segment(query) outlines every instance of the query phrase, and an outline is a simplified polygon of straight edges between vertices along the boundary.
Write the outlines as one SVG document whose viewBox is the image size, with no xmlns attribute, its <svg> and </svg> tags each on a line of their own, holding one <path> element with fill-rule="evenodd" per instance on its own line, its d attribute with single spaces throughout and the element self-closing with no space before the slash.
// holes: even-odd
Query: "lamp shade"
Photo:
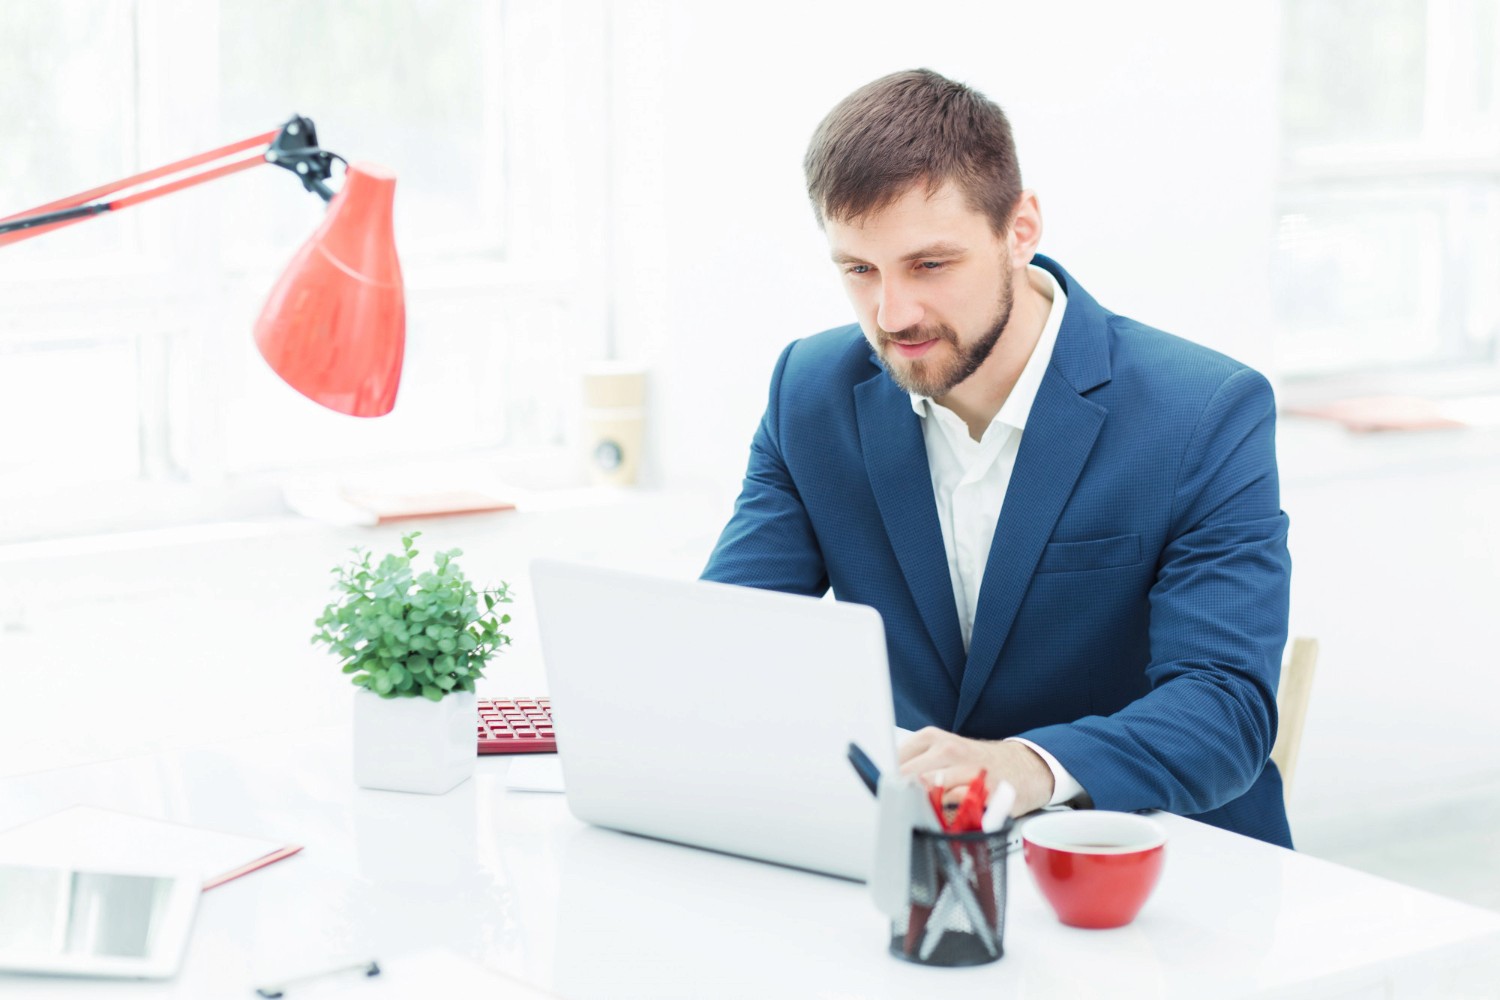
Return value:
<svg viewBox="0 0 1500 1000">
<path fill-rule="evenodd" d="M 371 417 L 387 414 L 394 408 L 404 354 L 405 324 L 404 295 L 393 230 L 394 173 L 369 162 L 349 165 L 342 188 L 331 201 L 324 220 L 281 275 L 262 308 L 254 330 L 257 347 L 272 369 L 294 389 L 321 405 L 352 416 Z"/>
</svg>

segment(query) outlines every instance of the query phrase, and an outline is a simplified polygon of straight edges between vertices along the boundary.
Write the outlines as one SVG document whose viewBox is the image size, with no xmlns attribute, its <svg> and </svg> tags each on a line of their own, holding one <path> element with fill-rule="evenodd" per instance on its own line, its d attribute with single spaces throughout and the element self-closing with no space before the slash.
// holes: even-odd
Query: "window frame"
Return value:
<svg viewBox="0 0 1500 1000">
<path fill-rule="evenodd" d="M 1408 141 L 1377 143 L 1339 142 L 1291 144 L 1284 137 L 1276 188 L 1277 223 L 1294 214 L 1296 206 L 1317 200 L 1321 194 L 1364 185 L 1423 183 L 1452 197 L 1457 189 L 1443 187 L 1444 181 L 1476 180 L 1500 192 L 1500 120 L 1492 121 L 1488 132 L 1477 136 L 1443 114 L 1449 95 L 1458 82 L 1447 52 L 1465 34 L 1466 26 L 1455 19 L 1455 5 L 1427 0 L 1424 70 L 1424 105 L 1421 135 Z M 1437 355 L 1400 368 L 1374 360 L 1336 369 L 1281 371 L 1281 378 L 1291 389 L 1290 400 L 1293 404 L 1333 394 L 1399 391 L 1441 394 L 1500 390 L 1500 331 L 1499 327 L 1488 340 L 1488 357 L 1459 360 Z M 1462 265 L 1451 245 L 1444 248 L 1439 266 L 1444 274 L 1460 274 Z M 1490 71 L 1489 105 L 1500 112 L 1500 72 Z M 1491 54 L 1500 60 L 1500 17 L 1492 25 Z M 1443 342 L 1452 344 L 1463 338 L 1463 330 L 1440 333 Z M 1452 225 L 1451 211 L 1441 218 L 1444 226 Z"/>
</svg>

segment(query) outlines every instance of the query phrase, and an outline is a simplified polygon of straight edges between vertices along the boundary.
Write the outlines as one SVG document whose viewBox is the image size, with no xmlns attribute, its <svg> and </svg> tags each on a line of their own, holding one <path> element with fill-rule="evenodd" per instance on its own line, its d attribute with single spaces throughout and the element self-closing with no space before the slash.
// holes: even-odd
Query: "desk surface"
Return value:
<svg viewBox="0 0 1500 1000">
<path fill-rule="evenodd" d="M 333 726 L 287 737 L 261 737 L 0 780 L 0 829 L 79 802 L 305 845 L 302 854 L 205 893 L 184 971 L 170 983 L 100 983 L 0 976 L 0 996 L 117 996 L 250 997 L 252 985 L 372 955 L 393 970 L 405 958 L 439 948 L 568 998 L 793 996 L 899 998 L 964 995 L 1004 997 L 1446 996 L 1454 974 L 1467 983 L 1500 983 L 1500 916 L 1169 815 L 1168 863 L 1156 894 L 1133 926 L 1101 933 L 1060 926 L 1035 890 L 1020 858 L 1013 856 L 1005 958 L 991 966 L 961 970 L 915 968 L 885 955 L 886 927 L 861 885 L 584 826 L 571 817 L 559 795 L 506 791 L 506 758 L 481 758 L 475 778 L 442 797 L 359 790 L 352 784 L 349 729 Z"/>
</svg>

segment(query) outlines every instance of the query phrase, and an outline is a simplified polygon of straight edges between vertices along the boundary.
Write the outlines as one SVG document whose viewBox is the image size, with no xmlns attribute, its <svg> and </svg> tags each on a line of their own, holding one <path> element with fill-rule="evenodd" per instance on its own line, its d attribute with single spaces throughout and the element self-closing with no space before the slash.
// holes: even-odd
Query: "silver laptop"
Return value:
<svg viewBox="0 0 1500 1000">
<path fill-rule="evenodd" d="M 876 806 L 846 758 L 848 743 L 857 741 L 883 771 L 895 765 L 893 707 L 881 618 L 869 607 L 706 582 L 663 579 L 541 559 L 532 564 L 532 582 L 568 804 L 578 819 L 605 827 L 853 879 L 867 878 L 874 850 Z"/>
</svg>

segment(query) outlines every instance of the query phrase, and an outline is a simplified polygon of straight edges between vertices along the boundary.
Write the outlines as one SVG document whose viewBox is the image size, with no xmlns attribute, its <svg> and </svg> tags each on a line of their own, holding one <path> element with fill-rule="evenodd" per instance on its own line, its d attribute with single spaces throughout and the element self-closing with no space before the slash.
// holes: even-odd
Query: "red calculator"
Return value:
<svg viewBox="0 0 1500 1000">
<path fill-rule="evenodd" d="M 478 754 L 542 753 L 556 752 L 556 742 L 548 698 L 526 698 L 502 699 L 480 698 L 477 702 L 479 715 L 478 728 Z"/>
</svg>

